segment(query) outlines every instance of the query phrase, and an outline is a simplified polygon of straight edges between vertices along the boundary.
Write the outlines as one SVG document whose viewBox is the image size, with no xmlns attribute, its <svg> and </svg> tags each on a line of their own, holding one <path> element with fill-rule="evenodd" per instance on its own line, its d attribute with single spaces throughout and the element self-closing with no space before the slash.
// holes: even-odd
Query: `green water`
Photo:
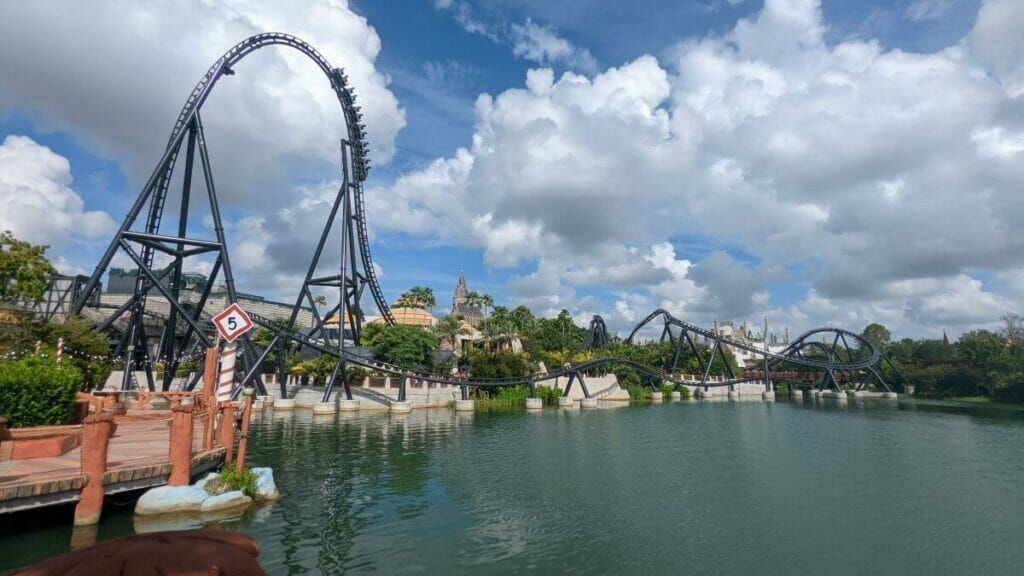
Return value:
<svg viewBox="0 0 1024 576">
<path fill-rule="evenodd" d="M 273 466 L 284 499 L 225 524 L 254 536 L 262 550 L 261 561 L 270 574 L 416 573 L 437 574 L 581 573 L 586 574 L 769 573 L 848 574 L 1024 574 L 1024 412 L 952 404 L 873 401 L 842 406 L 809 402 L 683 403 L 590 410 L 554 410 L 459 414 L 445 409 L 417 411 L 402 417 L 374 414 L 314 417 L 305 412 L 262 416 L 252 431 L 252 464 Z M 0 571 L 66 550 L 72 532 L 67 526 L 13 529 L 0 526 Z M 129 508 L 105 510 L 100 539 L 132 531 Z"/>
</svg>

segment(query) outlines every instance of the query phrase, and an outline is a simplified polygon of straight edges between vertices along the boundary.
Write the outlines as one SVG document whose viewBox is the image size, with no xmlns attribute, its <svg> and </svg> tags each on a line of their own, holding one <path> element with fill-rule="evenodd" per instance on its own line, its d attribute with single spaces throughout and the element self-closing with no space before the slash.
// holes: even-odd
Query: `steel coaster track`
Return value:
<svg viewBox="0 0 1024 576">
<path fill-rule="evenodd" d="M 341 69 L 332 67 L 318 51 L 306 42 L 292 35 L 281 33 L 265 33 L 253 36 L 235 45 L 211 66 L 190 94 L 176 121 L 169 138 L 167 150 L 177 149 L 188 125 L 194 118 L 219 78 L 223 75 L 234 74 L 232 67 L 250 53 L 269 45 L 280 45 L 292 47 L 311 58 L 329 78 L 345 115 L 349 144 L 352 150 L 353 185 L 357 230 L 365 276 L 375 303 L 388 324 L 394 324 L 394 318 L 377 279 L 370 250 L 366 221 L 362 186 L 368 174 L 370 166 L 365 138 L 365 127 L 359 107 L 355 105 L 356 96 L 347 85 L 347 77 Z"/>
<path fill-rule="evenodd" d="M 415 380 L 461 386 L 488 387 L 497 387 L 533 384 L 558 377 L 563 377 L 611 365 L 627 366 L 643 373 L 649 377 L 679 385 L 695 386 L 697 382 L 683 380 L 628 359 L 613 357 L 603 357 L 554 369 L 524 377 L 463 379 L 408 370 L 391 364 L 346 351 L 340 354 L 338 349 L 299 332 L 280 327 L 268 318 L 249 312 L 250 318 L 257 324 L 272 331 L 276 336 L 286 338 L 300 343 L 306 347 L 337 358 L 344 358 L 345 362 L 385 373 L 406 376 Z M 719 382 L 708 382 L 701 385 L 705 387 L 731 386 L 750 379 L 739 378 L 731 381 Z"/>
<path fill-rule="evenodd" d="M 633 329 L 626 341 L 630 343 L 640 329 L 660 317 L 668 324 L 722 343 L 775 361 L 788 362 L 807 367 L 828 370 L 862 370 L 877 365 L 881 359 L 881 355 L 872 344 L 857 334 L 846 330 L 835 328 L 819 328 L 806 332 L 781 353 L 774 353 L 756 346 L 721 336 L 710 330 L 679 320 L 667 311 L 659 308 L 650 314 Z M 799 349 L 798 344 L 815 333 L 831 333 L 855 340 L 859 345 L 870 351 L 870 357 L 862 359 L 845 361 L 824 361 L 792 355 Z"/>
</svg>

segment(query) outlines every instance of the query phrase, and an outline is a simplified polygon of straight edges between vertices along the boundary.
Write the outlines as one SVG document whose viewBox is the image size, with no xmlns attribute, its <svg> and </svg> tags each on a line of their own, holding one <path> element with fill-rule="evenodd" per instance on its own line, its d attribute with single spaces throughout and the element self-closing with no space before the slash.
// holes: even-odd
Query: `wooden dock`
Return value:
<svg viewBox="0 0 1024 576">
<path fill-rule="evenodd" d="M 107 445 L 106 468 L 102 475 L 103 493 L 108 495 L 166 484 L 171 473 L 170 453 L 172 412 L 168 410 L 139 410 L 115 417 L 116 428 Z M 77 502 L 88 481 L 86 472 L 83 468 L 83 447 L 79 446 L 59 456 L 20 459 L 0 460 L 0 514 L 67 503 Z M 203 440 L 205 436 L 213 436 L 205 431 L 206 421 L 197 417 L 191 446 L 190 477 L 220 467 L 225 460 L 226 448 Z"/>
</svg>

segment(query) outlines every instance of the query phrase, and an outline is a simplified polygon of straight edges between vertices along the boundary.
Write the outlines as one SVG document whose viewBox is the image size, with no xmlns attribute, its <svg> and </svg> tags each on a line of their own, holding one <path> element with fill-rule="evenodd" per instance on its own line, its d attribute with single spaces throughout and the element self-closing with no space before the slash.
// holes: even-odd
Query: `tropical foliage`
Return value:
<svg viewBox="0 0 1024 576">
<path fill-rule="evenodd" d="M 428 287 L 416 286 L 401 294 L 396 302 L 396 307 L 406 307 L 413 308 L 430 309 L 436 307 L 436 299 L 432 289 Z"/>
<path fill-rule="evenodd" d="M 438 337 L 433 333 L 414 326 L 395 325 L 382 327 L 379 333 L 375 335 L 373 346 L 374 354 L 377 359 L 387 362 L 408 370 L 421 369 L 429 370 L 433 366 L 434 360 L 434 353 L 438 346 Z"/>
</svg>

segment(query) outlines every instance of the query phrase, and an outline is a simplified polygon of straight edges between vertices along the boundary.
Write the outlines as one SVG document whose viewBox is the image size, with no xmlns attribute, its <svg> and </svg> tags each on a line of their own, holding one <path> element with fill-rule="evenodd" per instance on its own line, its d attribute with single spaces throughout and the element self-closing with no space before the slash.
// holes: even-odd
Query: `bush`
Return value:
<svg viewBox="0 0 1024 576">
<path fill-rule="evenodd" d="M 68 424 L 73 415 L 77 391 L 81 390 L 83 379 L 82 373 L 71 363 L 64 363 L 59 367 L 52 356 L 39 354 L 27 356 L 15 361 L 0 364 L 0 415 L 7 418 L 12 428 L 35 426 Z"/>
<path fill-rule="evenodd" d="M 469 371 L 473 378 L 507 378 L 524 377 L 530 375 L 534 367 L 525 355 L 508 350 L 504 350 L 493 354 L 478 351 L 474 351 L 467 355 Z"/>
<path fill-rule="evenodd" d="M 559 397 L 562 395 L 562 391 L 554 387 L 542 386 L 536 386 L 536 396 L 541 399 L 544 404 L 549 405 L 556 405 Z"/>
<path fill-rule="evenodd" d="M 255 473 L 245 467 L 240 471 L 237 470 L 234 464 L 225 464 L 220 471 L 220 480 L 232 490 L 240 490 L 247 496 L 254 497 L 256 493 L 256 489 L 257 477 Z"/>
<path fill-rule="evenodd" d="M 495 388 L 478 388 L 476 398 L 476 407 L 485 409 L 490 408 L 501 408 L 520 407 L 524 405 L 526 400 L 529 396 L 529 387 L 524 385 L 519 386 L 514 386 Z"/>
</svg>

